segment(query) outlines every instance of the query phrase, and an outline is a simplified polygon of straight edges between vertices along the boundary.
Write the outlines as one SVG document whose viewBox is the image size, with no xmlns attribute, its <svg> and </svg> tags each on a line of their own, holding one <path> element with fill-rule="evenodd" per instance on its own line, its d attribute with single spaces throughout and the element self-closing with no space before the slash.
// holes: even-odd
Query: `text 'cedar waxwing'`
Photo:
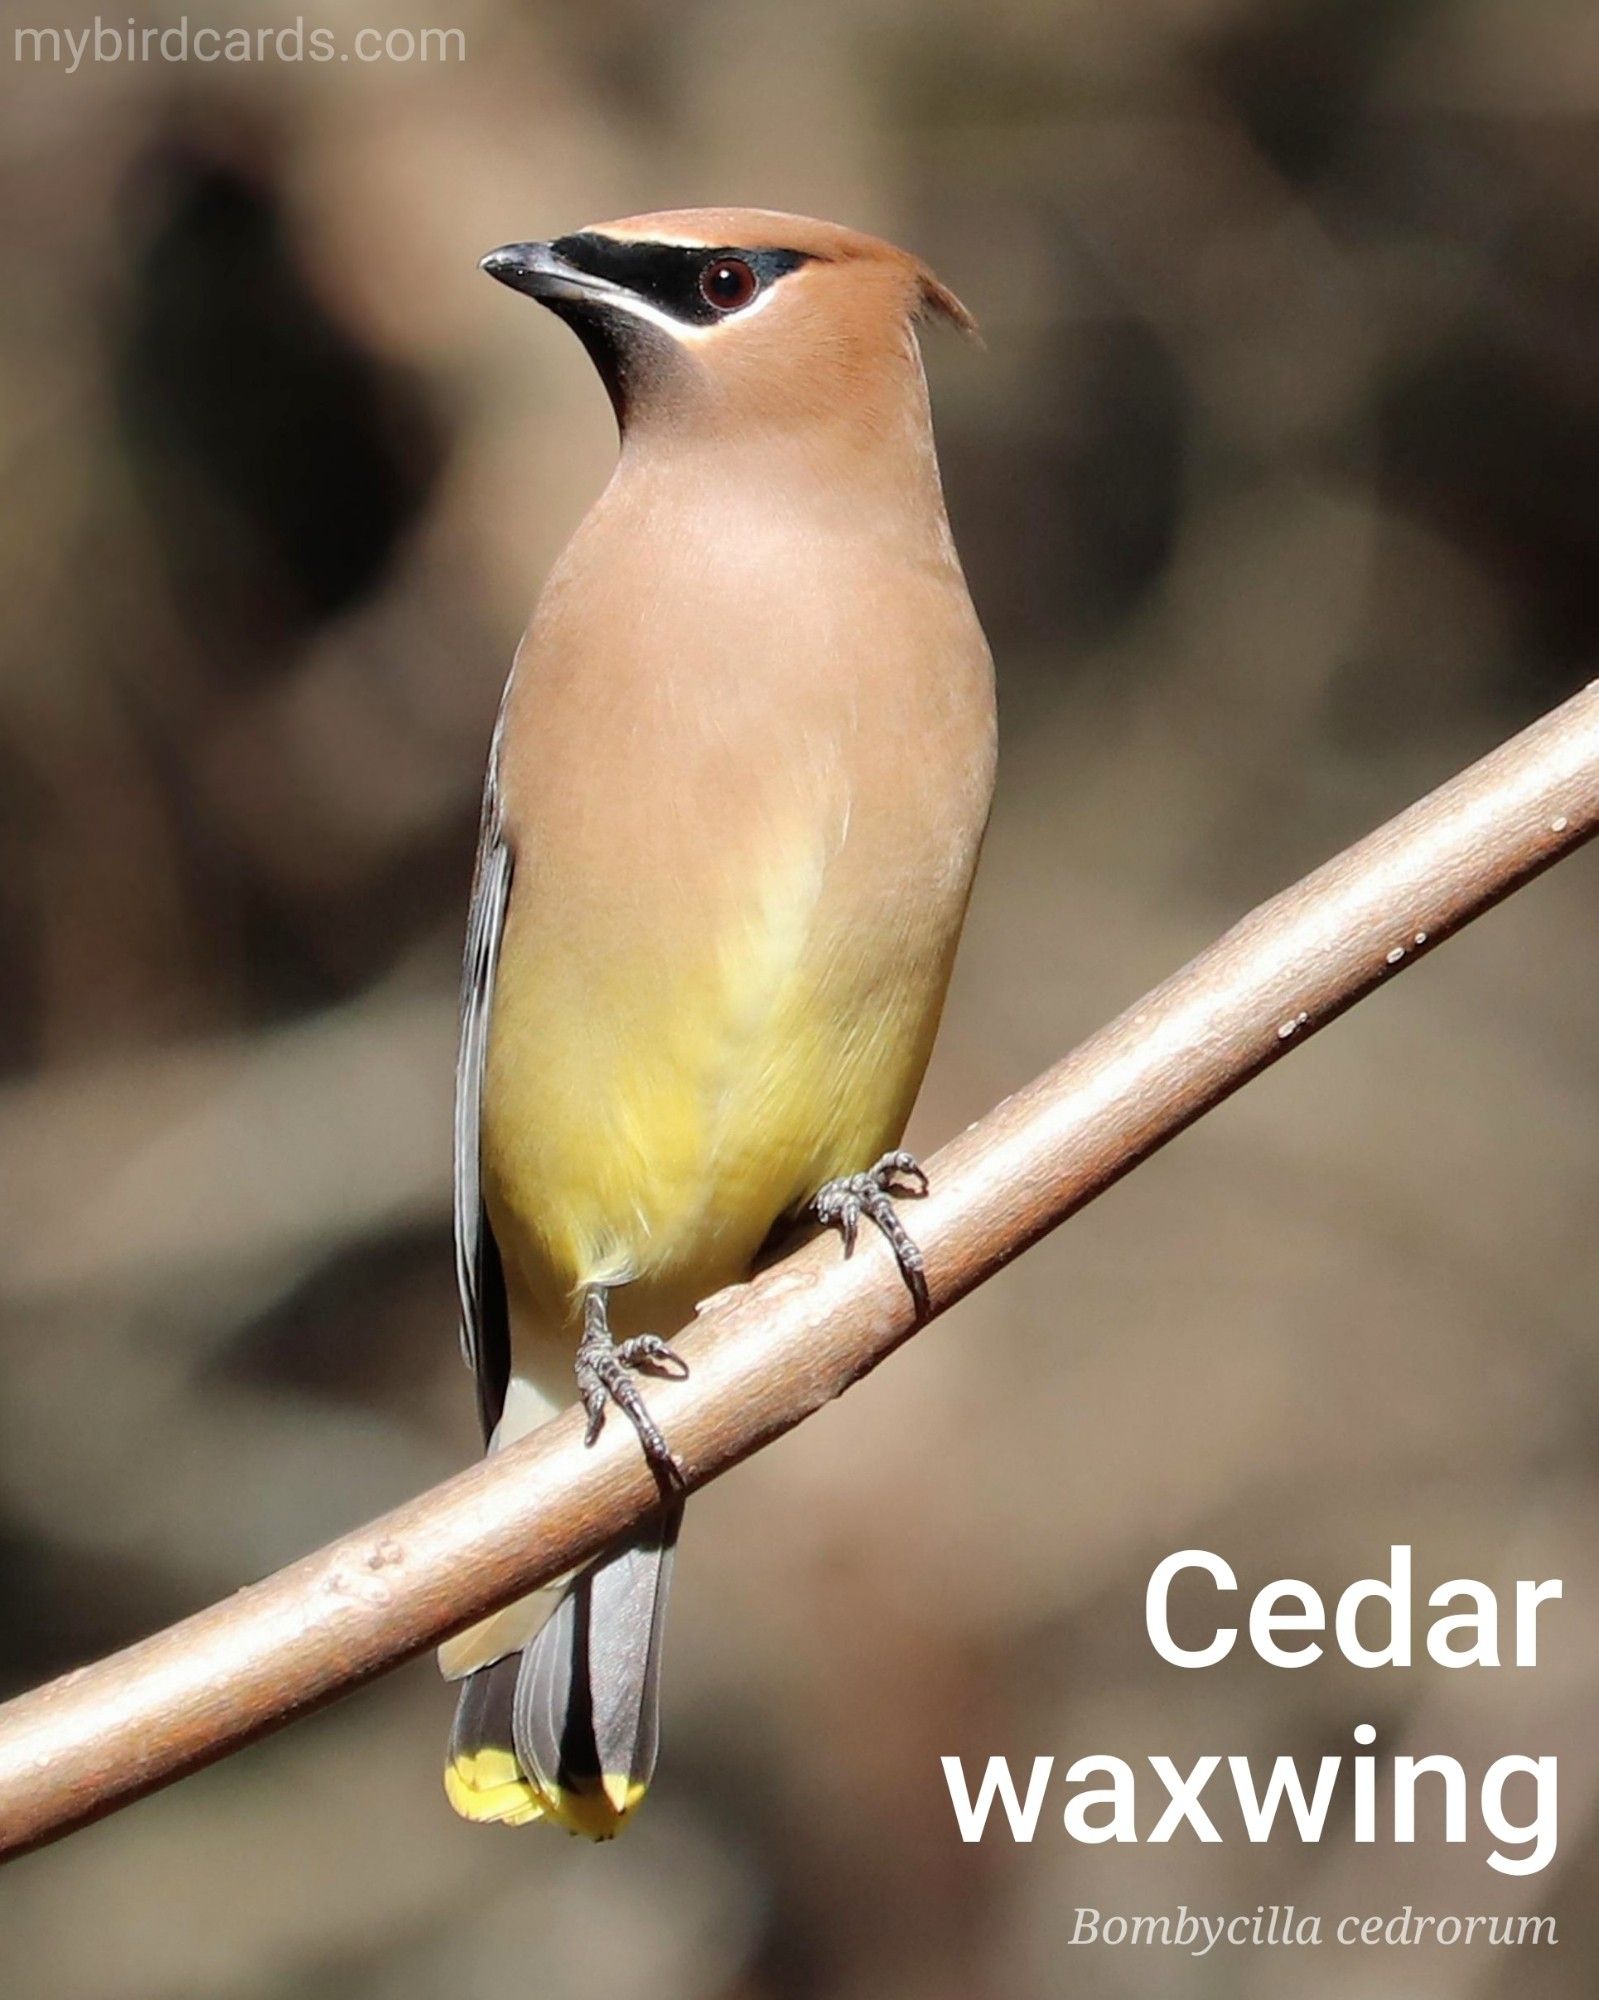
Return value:
<svg viewBox="0 0 1599 2000">
<path fill-rule="evenodd" d="M 899 1141 L 928 1061 L 990 804 L 996 755 L 992 667 L 948 529 L 914 324 L 928 310 L 969 327 L 961 304 L 911 255 L 847 229 L 774 212 L 706 210 L 644 216 L 492 252 L 482 268 L 570 322 L 604 378 L 622 433 L 616 472 L 552 571 L 514 664 L 492 743 L 467 947 L 456 1124 L 456 1234 L 466 1342 L 491 1452 L 581 1396 L 593 1441 L 612 1401 L 631 1419 L 669 1497 L 676 1465 L 634 1377 L 680 1367 L 665 1340 L 707 1295 L 746 1277 L 773 1231 L 808 1213 L 842 1228 L 848 1246 L 863 1215 L 884 1231 L 920 1304 L 926 1300 L 919 1256 L 890 1199 L 926 1186 Z M 682 1507 L 669 1498 L 651 1523 L 575 1577 L 483 1621 L 440 1650 L 444 1673 L 463 1680 L 445 1778 L 450 1802 L 467 1818 L 517 1823 L 542 1817 L 598 1838 L 620 1829 L 655 1767 L 662 1617 Z"/>
</svg>

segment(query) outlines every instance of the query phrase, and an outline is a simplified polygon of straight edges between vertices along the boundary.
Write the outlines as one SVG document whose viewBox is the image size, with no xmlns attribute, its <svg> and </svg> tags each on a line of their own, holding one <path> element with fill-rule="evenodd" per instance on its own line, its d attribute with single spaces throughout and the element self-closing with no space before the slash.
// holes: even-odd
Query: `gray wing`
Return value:
<svg viewBox="0 0 1599 2000">
<path fill-rule="evenodd" d="M 504 835 L 498 789 L 499 729 L 497 725 L 489 759 L 463 969 L 454 1127 L 454 1235 L 464 1354 L 475 1375 L 479 1410 L 486 1441 L 500 1417 L 509 1377 L 510 1341 L 503 1266 L 482 1201 L 480 1137 L 483 1076 L 497 965 L 512 876 L 512 857 Z"/>
</svg>

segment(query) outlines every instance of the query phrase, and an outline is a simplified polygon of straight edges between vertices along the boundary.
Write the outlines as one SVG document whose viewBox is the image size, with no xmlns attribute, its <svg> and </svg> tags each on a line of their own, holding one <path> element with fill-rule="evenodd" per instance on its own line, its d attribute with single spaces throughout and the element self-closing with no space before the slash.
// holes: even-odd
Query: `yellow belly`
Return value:
<svg viewBox="0 0 1599 2000">
<path fill-rule="evenodd" d="M 948 965 L 938 940 L 884 939 L 831 920 L 816 869 L 797 865 L 768 875 L 762 894 L 740 899 L 735 916 L 711 930 L 686 922 L 658 952 L 595 934 L 572 939 L 540 926 L 536 907 L 510 917 L 496 990 L 483 1115 L 485 1182 L 491 1220 L 513 1284 L 546 1326 L 563 1320 L 584 1285 L 631 1283 L 651 1299 L 693 1300 L 743 1276 L 775 1221 L 798 1208 L 826 1178 L 863 1168 L 900 1137 L 930 1051 Z"/>
</svg>

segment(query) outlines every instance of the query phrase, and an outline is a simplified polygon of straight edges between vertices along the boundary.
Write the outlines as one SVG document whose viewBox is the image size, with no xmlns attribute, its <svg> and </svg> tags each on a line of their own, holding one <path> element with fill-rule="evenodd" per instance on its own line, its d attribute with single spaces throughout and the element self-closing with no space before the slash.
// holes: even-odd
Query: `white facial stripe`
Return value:
<svg viewBox="0 0 1599 2000">
<path fill-rule="evenodd" d="M 620 231 L 613 229 L 600 230 L 591 228 L 582 233 L 602 240 L 626 244 L 643 243 L 657 243 L 673 247 L 709 250 L 724 247 L 720 242 L 714 243 L 698 237 L 667 235 L 654 230 L 641 230 L 637 232 Z"/>
<path fill-rule="evenodd" d="M 672 328 L 679 337 L 692 342 L 715 336 L 728 327 L 744 324 L 766 309 L 776 295 L 778 284 L 784 280 L 777 280 L 765 285 L 748 304 L 714 321 L 697 325 L 675 320 L 670 321 Z"/>
<path fill-rule="evenodd" d="M 569 296 L 602 300 L 606 305 L 648 324 L 684 343 L 693 344 L 717 335 L 728 325 L 746 322 L 764 310 L 776 293 L 776 282 L 766 285 L 748 305 L 717 320 L 697 325 L 680 320 L 633 293 L 606 280 L 586 279 L 581 286 L 574 284 Z"/>
</svg>

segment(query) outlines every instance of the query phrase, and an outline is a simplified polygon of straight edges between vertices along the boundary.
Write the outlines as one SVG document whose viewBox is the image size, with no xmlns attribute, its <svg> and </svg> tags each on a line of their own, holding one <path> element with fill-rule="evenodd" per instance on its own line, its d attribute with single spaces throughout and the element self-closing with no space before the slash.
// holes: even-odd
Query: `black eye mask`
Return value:
<svg viewBox="0 0 1599 2000">
<path fill-rule="evenodd" d="M 685 324 L 699 326 L 734 316 L 708 301 L 701 289 L 702 274 L 719 259 L 734 258 L 749 266 L 759 282 L 756 299 L 774 282 L 810 260 L 806 253 L 777 248 L 707 247 L 616 240 L 597 233 L 583 232 L 561 238 L 550 245 L 557 255 L 578 269 L 616 284 Z"/>
</svg>

